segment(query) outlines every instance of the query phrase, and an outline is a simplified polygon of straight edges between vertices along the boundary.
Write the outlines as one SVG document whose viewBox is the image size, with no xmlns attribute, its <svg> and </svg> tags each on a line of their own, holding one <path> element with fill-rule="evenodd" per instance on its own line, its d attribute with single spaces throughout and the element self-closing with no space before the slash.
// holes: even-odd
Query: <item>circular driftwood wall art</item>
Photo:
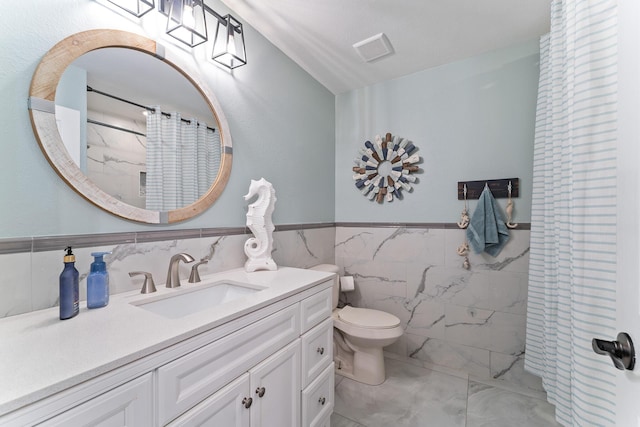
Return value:
<svg viewBox="0 0 640 427">
<path fill-rule="evenodd" d="M 419 171 L 417 164 L 421 158 L 416 154 L 417 148 L 411 141 L 387 133 L 384 140 L 377 134 L 374 140 L 376 142 L 366 141 L 360 151 L 361 157 L 355 160 L 356 164 L 353 168 L 355 184 L 362 194 L 371 200 L 375 200 L 379 203 L 390 202 L 397 198 L 402 198 L 402 191 L 412 191 L 411 183 L 415 183 L 417 179 L 413 174 Z"/>
</svg>

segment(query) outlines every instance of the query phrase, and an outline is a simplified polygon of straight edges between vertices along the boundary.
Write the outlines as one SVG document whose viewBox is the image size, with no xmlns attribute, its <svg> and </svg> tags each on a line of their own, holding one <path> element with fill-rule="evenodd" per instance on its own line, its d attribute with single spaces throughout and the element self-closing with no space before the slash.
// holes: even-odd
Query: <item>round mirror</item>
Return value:
<svg viewBox="0 0 640 427">
<path fill-rule="evenodd" d="M 45 56 L 34 73 L 31 86 L 29 108 L 35 134 L 43 152 L 58 174 L 75 190 L 92 203 L 120 217 L 147 223 L 170 223 L 188 219 L 202 212 L 219 197 L 229 177 L 232 159 L 231 140 L 226 121 L 216 99 L 194 74 L 176 65 L 177 61 L 166 57 L 162 46 L 142 36 L 115 30 L 92 30 L 71 36 L 54 46 Z"/>
</svg>

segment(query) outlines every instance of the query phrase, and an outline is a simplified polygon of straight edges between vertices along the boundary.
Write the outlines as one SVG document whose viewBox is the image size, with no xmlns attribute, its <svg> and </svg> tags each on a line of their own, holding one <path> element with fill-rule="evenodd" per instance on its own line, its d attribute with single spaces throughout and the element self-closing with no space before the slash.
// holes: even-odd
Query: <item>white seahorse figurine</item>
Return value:
<svg viewBox="0 0 640 427">
<path fill-rule="evenodd" d="M 277 266 L 271 256 L 273 245 L 273 239 L 272 234 L 275 228 L 271 218 L 276 200 L 274 186 L 263 178 L 259 180 L 251 180 L 248 194 L 243 197 L 247 201 L 257 195 L 257 200 L 248 206 L 246 225 L 252 232 L 254 236 L 245 241 L 244 250 L 248 258 L 245 264 L 245 271 L 250 272 L 258 270 L 277 270 Z"/>
</svg>

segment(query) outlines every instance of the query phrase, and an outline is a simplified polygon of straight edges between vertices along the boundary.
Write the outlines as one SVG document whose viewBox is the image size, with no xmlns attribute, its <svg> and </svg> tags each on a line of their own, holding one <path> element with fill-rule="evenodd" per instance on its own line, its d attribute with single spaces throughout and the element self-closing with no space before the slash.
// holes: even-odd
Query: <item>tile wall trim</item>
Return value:
<svg viewBox="0 0 640 427">
<path fill-rule="evenodd" d="M 460 229 L 456 223 L 397 223 L 382 222 L 378 223 L 374 222 L 338 222 L 334 225 L 337 227 L 351 227 L 356 228 L 361 227 L 368 228 L 366 227 L 377 228 L 396 228 L 400 227 L 409 228 L 420 228 L 443 229 Z M 514 230 L 530 230 L 532 224 L 528 223 L 519 223 L 517 228 Z"/>
<path fill-rule="evenodd" d="M 316 223 L 314 224 L 300 224 L 280 225 L 276 225 L 275 231 L 295 231 L 304 229 L 305 230 L 311 229 L 326 228 L 330 228 L 335 227 L 335 223 Z M 247 228 L 247 234 L 249 231 Z"/>
<path fill-rule="evenodd" d="M 40 252 L 64 249 L 67 245 L 79 248 L 171 240 L 179 240 L 197 238 L 250 234 L 250 230 L 246 227 L 220 227 L 218 228 L 168 230 L 133 232 L 78 235 L 48 236 L 0 239 L 0 254 L 32 252 Z M 400 227 L 411 228 L 458 229 L 457 223 L 411 223 L 369 222 L 339 222 L 335 223 L 316 223 L 276 225 L 275 231 L 291 231 L 338 227 L 350 227 L 395 228 Z M 531 223 L 519 223 L 517 230 L 530 230 Z"/>
<path fill-rule="evenodd" d="M 64 250 L 65 247 L 72 246 L 76 248 L 102 246 L 131 243 L 135 243 L 135 233 L 120 233 L 98 234 L 78 235 L 50 236 L 33 237 L 33 252 L 42 252 L 54 250 Z M 0 247 L 3 245 L 0 241 Z"/>
<path fill-rule="evenodd" d="M 246 227 L 228 227 L 226 228 L 211 228 L 202 230 L 201 237 L 210 237 L 227 236 L 249 234 L 250 230 Z"/>
<path fill-rule="evenodd" d="M 0 254 L 32 252 L 41 252 L 55 250 L 63 250 L 67 245 L 77 248 L 160 241 L 236 235 L 251 234 L 250 230 L 246 227 L 222 227 L 218 228 L 196 229 L 167 230 L 134 232 L 52 236 L 0 239 Z M 334 227 L 335 223 L 313 223 L 309 224 L 281 225 L 276 227 L 276 231 L 302 230 Z"/>
<path fill-rule="evenodd" d="M 24 238 L 20 239 L 0 239 L 0 254 L 21 253 L 28 252 L 32 252 L 33 242 L 33 238 Z"/>
<path fill-rule="evenodd" d="M 157 231 L 135 232 L 135 243 L 141 243 L 161 241 L 172 240 L 183 240 L 187 239 L 200 238 L 202 234 L 201 229 L 186 229 L 182 230 L 161 230 Z"/>
</svg>

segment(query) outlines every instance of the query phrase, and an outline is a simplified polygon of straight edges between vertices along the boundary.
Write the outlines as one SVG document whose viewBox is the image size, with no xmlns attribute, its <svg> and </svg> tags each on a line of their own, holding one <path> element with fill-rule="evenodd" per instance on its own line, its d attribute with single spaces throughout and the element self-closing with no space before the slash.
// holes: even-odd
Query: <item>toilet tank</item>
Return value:
<svg viewBox="0 0 640 427">
<path fill-rule="evenodd" d="M 340 289 L 338 271 L 339 273 L 339 269 L 337 265 L 329 264 L 322 264 L 311 267 L 310 270 L 315 270 L 319 271 L 335 273 L 336 275 L 334 279 L 332 298 L 333 309 L 337 308 L 339 299 L 339 293 Z"/>
</svg>

